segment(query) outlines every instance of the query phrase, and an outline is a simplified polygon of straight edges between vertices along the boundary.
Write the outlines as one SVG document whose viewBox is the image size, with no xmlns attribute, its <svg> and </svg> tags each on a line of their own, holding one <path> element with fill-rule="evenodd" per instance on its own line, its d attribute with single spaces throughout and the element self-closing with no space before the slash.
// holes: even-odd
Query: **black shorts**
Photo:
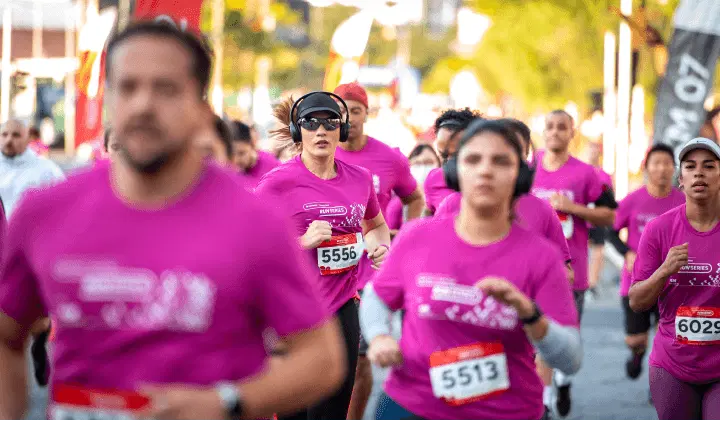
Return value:
<svg viewBox="0 0 720 421">
<path fill-rule="evenodd" d="M 576 308 L 578 314 L 579 322 L 581 322 L 584 311 L 584 306 L 585 296 L 586 290 L 573 290 L 573 296 Z"/>
<path fill-rule="evenodd" d="M 589 238 L 592 245 L 604 245 L 605 241 L 607 237 L 607 233 L 608 227 L 596 227 L 594 226 L 589 229 Z"/>
<path fill-rule="evenodd" d="M 648 333 L 651 327 L 659 322 L 659 310 L 657 305 L 649 310 L 643 312 L 637 313 L 630 308 L 629 301 L 629 297 L 622 297 L 622 305 L 625 316 L 625 331 L 627 335 L 632 335 Z"/>
<path fill-rule="evenodd" d="M 362 334 L 362 331 L 360 331 L 359 344 L 359 357 L 366 357 L 369 346 L 369 345 Z M 358 294 L 359 294 L 361 298 L 363 294 L 363 291 L 359 289 Z M 359 305 L 360 303 L 358 301 L 358 313 L 359 311 Z"/>
</svg>

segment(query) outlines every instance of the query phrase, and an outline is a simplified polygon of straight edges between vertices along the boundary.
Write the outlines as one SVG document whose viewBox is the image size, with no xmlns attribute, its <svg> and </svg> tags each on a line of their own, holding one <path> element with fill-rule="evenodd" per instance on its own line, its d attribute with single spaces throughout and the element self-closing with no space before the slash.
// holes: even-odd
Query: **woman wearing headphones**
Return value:
<svg viewBox="0 0 720 421">
<path fill-rule="evenodd" d="M 282 103 L 275 111 L 275 116 L 286 124 L 272 133 L 281 140 L 291 140 L 301 151 L 299 155 L 266 174 L 261 180 L 256 190 L 256 194 L 274 196 L 290 214 L 301 244 L 316 265 L 316 284 L 323 295 L 330 310 L 335 313 L 341 323 L 347 348 L 347 378 L 337 394 L 298 416 L 310 419 L 345 419 L 351 397 L 357 361 L 360 331 L 356 303 L 358 262 L 363 258 L 370 259 L 376 268 L 381 265 L 389 249 L 390 237 L 389 230 L 381 213 L 375 193 L 371 174 L 363 168 L 347 164 L 335 159 L 335 150 L 339 143 L 348 139 L 349 123 L 342 121 L 342 113 L 336 99 L 346 107 L 343 100 L 330 92 L 314 92 L 300 98 L 290 108 L 290 102 Z"/>
<path fill-rule="evenodd" d="M 445 167 L 447 172 L 456 172 L 462 197 L 458 218 L 432 218 L 410 223 L 397 237 L 389 257 L 372 283 L 368 285 L 361 306 L 363 333 L 370 341 L 369 357 L 376 365 L 393 367 L 385 388 L 384 409 L 395 407 L 394 417 L 404 419 L 539 419 L 543 417 L 543 385 L 535 371 L 533 344 L 550 365 L 572 373 L 579 369 L 582 355 L 576 310 L 560 252 L 545 239 L 514 222 L 511 211 L 514 200 L 529 191 L 533 173 L 524 161 L 522 146 L 512 131 L 500 122 L 477 120 L 469 126 L 460 141 L 457 156 Z M 405 310 L 400 345 L 389 335 L 386 321 L 390 312 Z"/>
</svg>

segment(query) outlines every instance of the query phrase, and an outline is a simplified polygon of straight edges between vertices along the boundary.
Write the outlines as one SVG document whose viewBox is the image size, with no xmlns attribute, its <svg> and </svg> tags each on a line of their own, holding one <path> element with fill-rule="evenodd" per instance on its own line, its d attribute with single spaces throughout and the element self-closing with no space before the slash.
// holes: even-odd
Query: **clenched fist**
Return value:
<svg viewBox="0 0 720 421">
<path fill-rule="evenodd" d="M 660 268 L 662 271 L 663 277 L 668 277 L 677 273 L 680 269 L 682 267 L 688 264 L 688 243 L 684 243 L 684 244 L 672 247 L 669 251 L 663 263 Z"/>
<path fill-rule="evenodd" d="M 316 248 L 324 241 L 330 240 L 332 236 L 332 228 L 329 222 L 320 220 L 316 220 L 310 224 L 305 234 L 301 237 L 300 241 L 303 248 L 308 249 L 312 249 Z"/>
</svg>

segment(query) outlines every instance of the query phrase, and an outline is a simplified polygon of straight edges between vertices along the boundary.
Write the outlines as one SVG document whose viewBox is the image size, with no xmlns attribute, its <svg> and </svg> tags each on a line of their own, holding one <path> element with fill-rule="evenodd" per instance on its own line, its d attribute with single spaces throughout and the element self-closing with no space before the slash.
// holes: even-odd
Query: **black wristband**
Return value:
<svg viewBox="0 0 720 421">
<path fill-rule="evenodd" d="M 534 312 L 531 317 L 525 318 L 521 318 L 520 320 L 523 324 L 524 325 L 531 325 L 537 323 L 543 315 L 537 305 L 533 301 Z"/>
</svg>

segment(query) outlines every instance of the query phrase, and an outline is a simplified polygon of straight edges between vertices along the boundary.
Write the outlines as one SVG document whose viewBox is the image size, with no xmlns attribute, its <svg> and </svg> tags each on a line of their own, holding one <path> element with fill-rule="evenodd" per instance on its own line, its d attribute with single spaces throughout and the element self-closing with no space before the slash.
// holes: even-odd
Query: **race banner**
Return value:
<svg viewBox="0 0 720 421">
<path fill-rule="evenodd" d="M 184 30 L 188 30 L 196 33 L 200 33 L 200 17 L 203 0 L 137 0 L 135 4 L 134 20 L 147 20 L 151 19 L 164 20 L 174 23 L 180 28 Z"/>
<path fill-rule="evenodd" d="M 704 103 L 713 85 L 713 77 L 720 52 L 720 0 L 682 0 L 676 11 L 674 21 L 675 30 L 669 48 L 669 57 L 664 79 L 658 91 L 654 122 L 654 143 L 665 143 L 676 149 L 691 139 L 697 136 L 706 116 Z"/>
<path fill-rule="evenodd" d="M 75 102 L 75 146 L 101 138 L 103 133 L 103 102 L 105 78 L 104 66 L 105 54 L 104 49 L 106 41 L 113 27 L 116 17 L 116 12 L 114 7 L 103 11 L 97 16 L 88 21 L 80 31 L 78 42 L 78 58 L 79 66 L 75 76 L 76 93 Z"/>
</svg>

